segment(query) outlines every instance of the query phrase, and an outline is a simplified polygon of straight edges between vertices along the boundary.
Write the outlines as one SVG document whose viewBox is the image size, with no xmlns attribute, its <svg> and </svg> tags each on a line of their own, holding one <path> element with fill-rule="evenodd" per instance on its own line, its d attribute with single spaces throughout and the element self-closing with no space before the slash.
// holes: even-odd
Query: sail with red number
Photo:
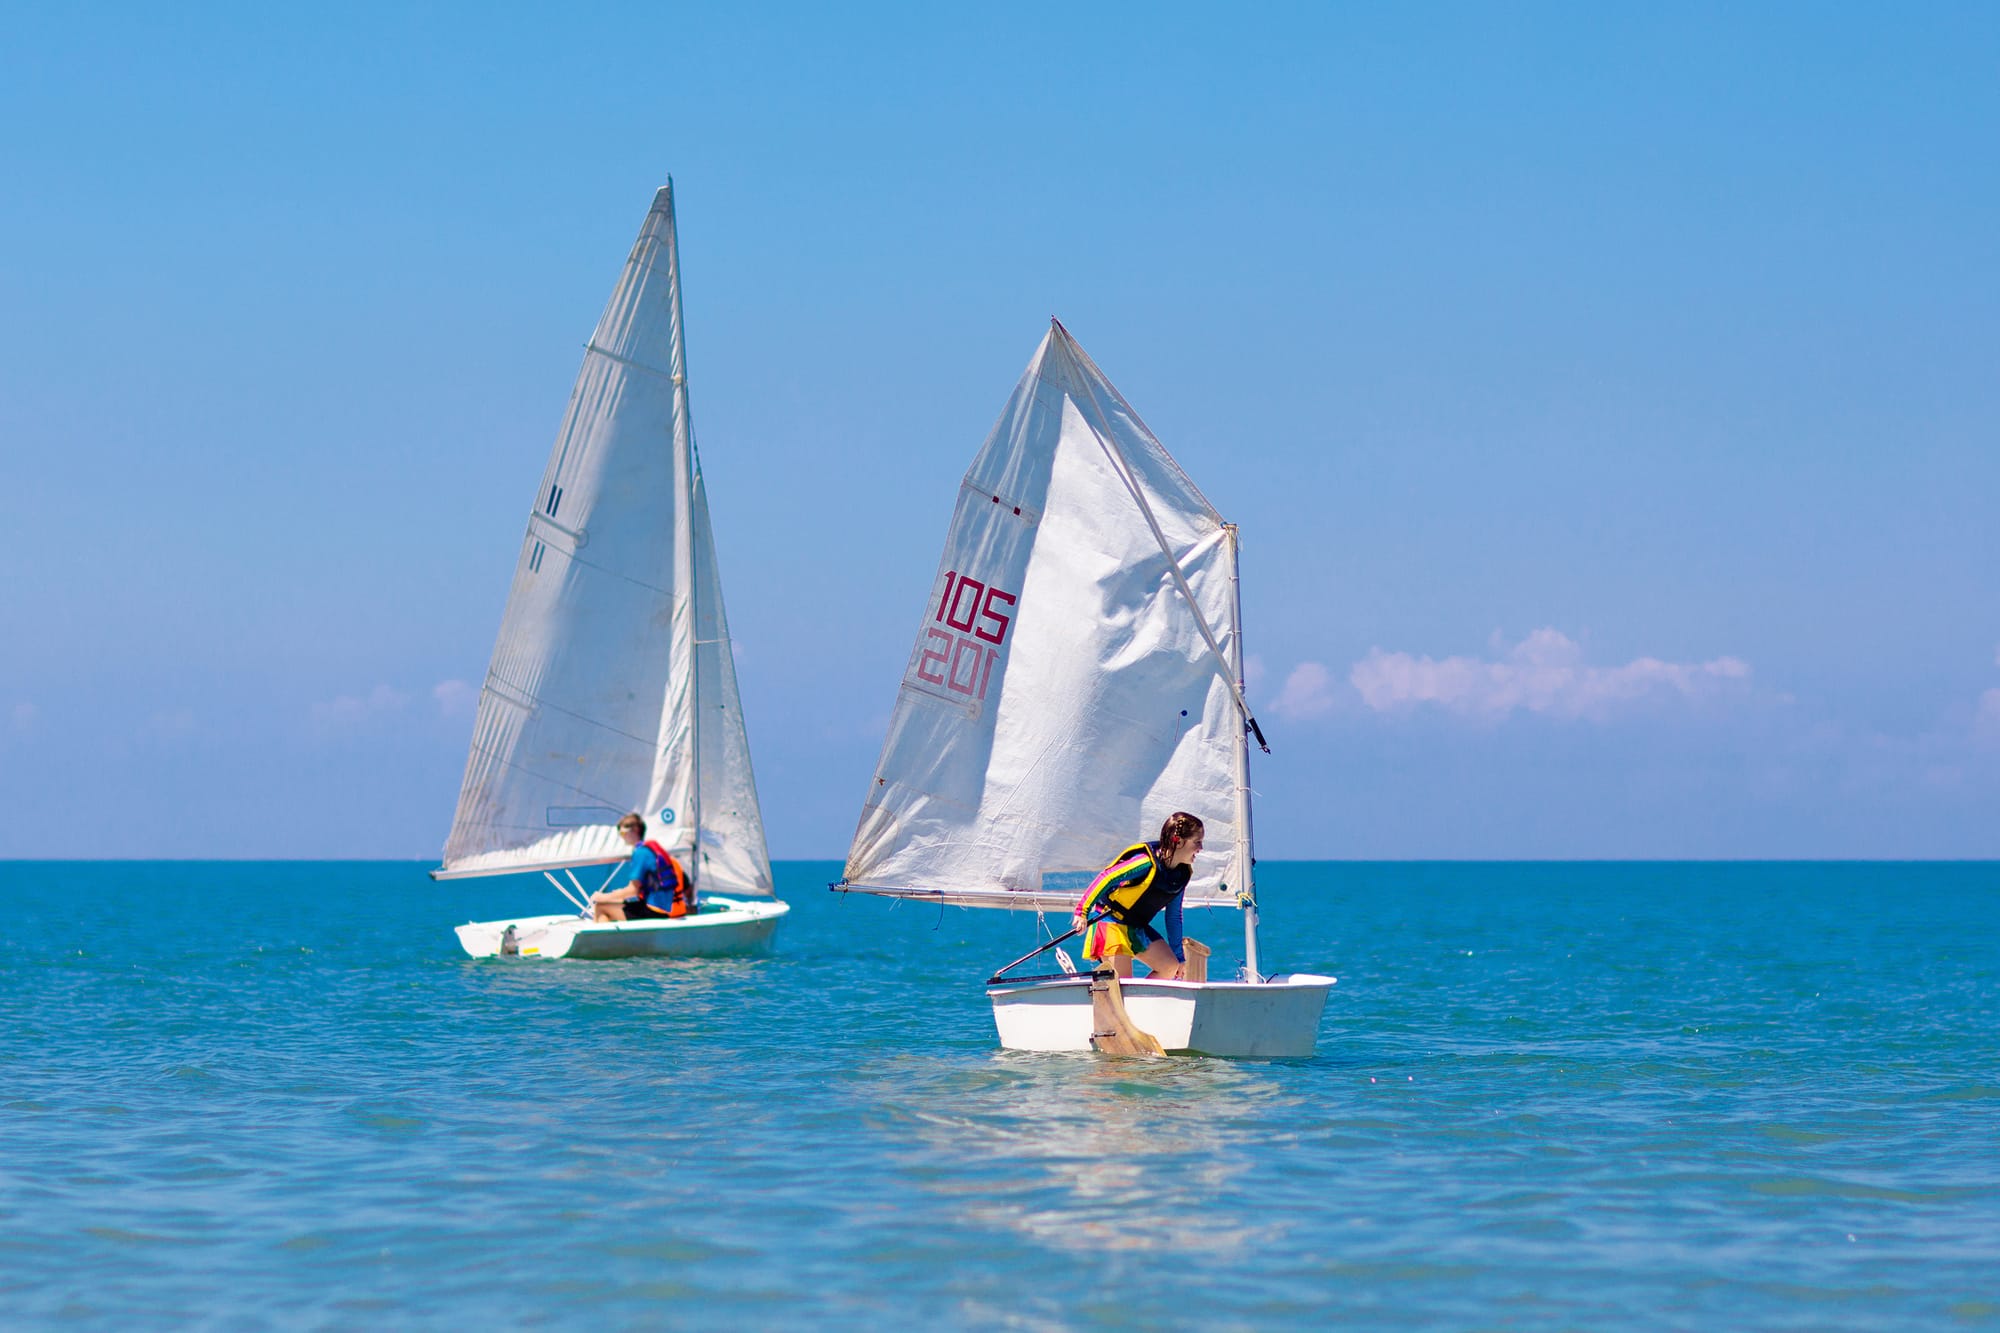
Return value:
<svg viewBox="0 0 2000 1333">
<path fill-rule="evenodd" d="M 967 906 L 1079 913 L 1075 926 L 998 970 L 985 983 L 1003 1048 L 1290 1059 L 1312 1054 L 1332 977 L 1308 973 L 1265 975 L 1260 971 L 1248 768 L 1250 739 L 1264 741 L 1244 693 L 1237 536 L 1068 332 L 1054 321 L 965 478 L 838 890 Z M 1182 903 L 1242 908 L 1245 952 L 1236 979 L 1209 978 L 1210 949 L 1190 939 L 1172 971 L 1133 980 L 1130 952 L 1083 974 L 1058 946 L 1109 912 L 1084 921 L 1078 895 L 1096 872 L 1179 810 L 1197 815 L 1206 827 Z M 1034 976 L 1014 970 L 1051 952 L 1062 971 Z"/>
<path fill-rule="evenodd" d="M 1174 810 L 1196 810 L 1207 823 L 1206 848 L 1187 902 L 1233 905 L 1249 883 L 1247 806 L 1238 814 L 1240 754 L 1249 717 L 1240 688 L 1234 533 L 1061 324 L 1054 322 L 963 480 L 945 545 L 846 866 L 843 889 L 980 906 L 1068 909 L 1078 881 Z"/>
</svg>

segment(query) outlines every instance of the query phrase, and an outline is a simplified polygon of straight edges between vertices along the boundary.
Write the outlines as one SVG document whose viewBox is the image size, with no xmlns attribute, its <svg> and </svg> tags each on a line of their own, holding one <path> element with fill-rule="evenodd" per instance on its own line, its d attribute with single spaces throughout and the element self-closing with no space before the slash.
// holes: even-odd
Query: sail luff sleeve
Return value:
<svg viewBox="0 0 2000 1333">
<path fill-rule="evenodd" d="M 666 248 L 669 301 L 669 362 L 674 390 L 673 443 L 677 508 L 676 586 L 689 588 L 691 597 L 696 586 L 696 548 L 692 508 L 697 475 L 685 350 L 682 287 L 672 181 L 667 182 L 667 229 Z M 699 617 L 690 610 L 687 637 L 675 642 L 676 656 L 688 662 L 684 688 L 689 741 L 686 754 L 693 771 L 686 784 L 691 860 L 699 864 L 703 814 L 701 796 L 701 706 L 700 673 L 694 660 Z"/>
</svg>

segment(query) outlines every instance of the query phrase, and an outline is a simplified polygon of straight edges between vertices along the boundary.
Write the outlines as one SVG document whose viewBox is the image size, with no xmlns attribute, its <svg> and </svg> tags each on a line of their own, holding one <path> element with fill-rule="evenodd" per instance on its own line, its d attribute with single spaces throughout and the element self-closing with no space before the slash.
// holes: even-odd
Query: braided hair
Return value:
<svg viewBox="0 0 2000 1333">
<path fill-rule="evenodd" d="M 1168 817 L 1162 827 L 1159 842 L 1162 861 L 1171 859 L 1181 843 L 1190 838 L 1200 838 L 1204 832 L 1203 822 L 1197 816 L 1184 812 L 1175 812 Z"/>
</svg>

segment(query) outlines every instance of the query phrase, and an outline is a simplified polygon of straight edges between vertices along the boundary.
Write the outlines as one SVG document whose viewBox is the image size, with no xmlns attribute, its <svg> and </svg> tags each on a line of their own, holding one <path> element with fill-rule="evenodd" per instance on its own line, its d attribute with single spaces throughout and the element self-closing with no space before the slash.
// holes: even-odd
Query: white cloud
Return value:
<svg viewBox="0 0 2000 1333">
<path fill-rule="evenodd" d="M 1604 719 L 1619 708 L 1657 694 L 1703 697 L 1748 681 L 1752 669 L 1739 658 L 1721 657 L 1698 663 L 1673 663 L 1646 656 L 1615 667 L 1585 664 L 1581 646 L 1552 627 L 1537 630 L 1493 659 L 1454 656 L 1442 660 L 1374 649 L 1349 672 L 1349 679 L 1369 709 L 1379 712 L 1405 711 L 1429 704 L 1463 715 L 1499 720 L 1518 710 L 1569 718 Z"/>
<path fill-rule="evenodd" d="M 314 727 L 330 732 L 349 730 L 373 718 L 400 711 L 408 702 L 408 696 L 386 684 L 379 684 L 366 696 L 341 696 L 329 701 L 314 703 L 309 711 Z"/>
<path fill-rule="evenodd" d="M 1332 675 L 1325 666 L 1317 662 L 1308 661 L 1299 664 L 1288 675 L 1284 685 L 1272 707 L 1274 713 L 1287 720 L 1302 720 L 1323 717 L 1332 712 L 1336 705 Z"/>
<path fill-rule="evenodd" d="M 461 679 L 447 679 L 436 684 L 431 692 L 441 714 L 448 717 L 470 714 L 476 707 L 479 691 Z"/>
<path fill-rule="evenodd" d="M 1980 697 L 1974 720 L 1974 734 L 1983 741 L 2000 743 L 2000 688 L 1985 690 Z"/>
</svg>

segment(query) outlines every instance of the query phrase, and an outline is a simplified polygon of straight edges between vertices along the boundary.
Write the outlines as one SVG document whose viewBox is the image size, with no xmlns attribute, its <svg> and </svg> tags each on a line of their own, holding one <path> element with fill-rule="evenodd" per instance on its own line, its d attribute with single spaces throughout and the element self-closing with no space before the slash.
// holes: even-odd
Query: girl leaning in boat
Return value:
<svg viewBox="0 0 2000 1333">
<path fill-rule="evenodd" d="M 1203 845 L 1203 822 L 1191 814 L 1176 811 L 1164 822 L 1158 842 L 1142 842 L 1127 848 L 1095 878 L 1075 909 L 1073 920 L 1080 929 L 1090 917 L 1103 914 L 1085 933 L 1084 957 L 1093 962 L 1107 961 L 1119 977 L 1131 977 L 1134 957 L 1145 963 L 1157 978 L 1181 980 L 1185 962 L 1183 927 L 1183 895 L 1191 877 L 1193 861 Z M 1150 925 L 1164 907 L 1164 936 Z"/>
</svg>

